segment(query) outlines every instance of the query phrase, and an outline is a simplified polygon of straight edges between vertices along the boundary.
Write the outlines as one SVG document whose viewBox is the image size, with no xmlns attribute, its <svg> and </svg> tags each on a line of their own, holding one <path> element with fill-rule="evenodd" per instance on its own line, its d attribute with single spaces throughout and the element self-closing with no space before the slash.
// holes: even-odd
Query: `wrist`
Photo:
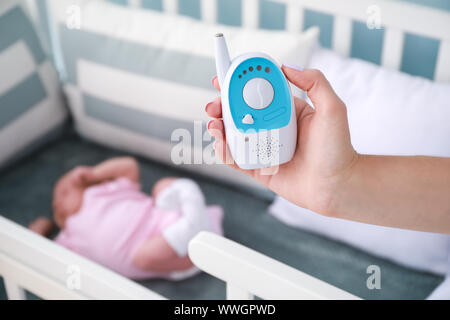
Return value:
<svg viewBox="0 0 450 320">
<path fill-rule="evenodd" d="M 315 211 L 329 217 L 340 218 L 345 218 L 345 214 L 355 199 L 355 190 L 362 187 L 358 181 L 361 181 L 363 170 L 360 169 L 365 161 L 366 155 L 360 154 L 355 151 L 354 150 L 347 166 L 336 176 L 331 179 L 328 183 L 323 201 L 319 210 Z"/>
</svg>

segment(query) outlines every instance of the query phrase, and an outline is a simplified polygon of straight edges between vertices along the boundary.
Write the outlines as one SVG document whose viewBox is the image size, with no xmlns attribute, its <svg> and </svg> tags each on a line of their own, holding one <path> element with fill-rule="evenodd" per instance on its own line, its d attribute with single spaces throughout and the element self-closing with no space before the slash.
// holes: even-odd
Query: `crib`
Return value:
<svg viewBox="0 0 450 320">
<path fill-rule="evenodd" d="M 165 299 L 165 297 L 144 287 L 31 232 L 25 228 L 3 217 L 0 217 L 0 275 L 3 277 L 8 299 L 26 299 L 25 290 L 45 299 Z M 396 1 L 374 0 L 273 0 L 286 6 L 286 29 L 293 32 L 301 30 L 304 10 L 312 10 L 334 15 L 331 48 L 347 57 L 350 53 L 352 42 L 352 21 L 366 22 L 371 7 L 379 10 L 384 34 L 381 57 L 381 65 L 394 69 L 400 69 L 404 44 L 404 35 L 408 33 L 440 40 L 434 75 L 434 81 L 445 82 L 450 81 L 450 35 L 449 31 L 450 13 L 427 7 Z M 238 299 L 250 300 L 256 296 L 265 299 L 359 299 L 358 297 L 226 238 L 207 232 L 201 232 L 189 243 L 189 255 L 194 264 L 200 269 L 226 283 L 226 298 L 231 300 Z M 259 24 L 259 0 L 246 0 L 242 2 L 242 22 L 244 28 L 257 28 Z M 217 0 L 201 0 L 202 19 L 210 23 L 217 22 Z M 176 15 L 178 0 L 164 0 L 163 5 L 165 11 Z M 140 2 L 129 0 L 130 5 L 135 5 Z"/>
</svg>

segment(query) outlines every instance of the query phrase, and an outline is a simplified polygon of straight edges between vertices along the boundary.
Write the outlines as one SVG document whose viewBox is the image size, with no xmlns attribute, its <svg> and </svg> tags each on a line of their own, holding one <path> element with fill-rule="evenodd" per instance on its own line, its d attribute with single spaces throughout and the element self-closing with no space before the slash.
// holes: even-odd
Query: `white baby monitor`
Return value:
<svg viewBox="0 0 450 320">
<path fill-rule="evenodd" d="M 226 43 L 222 34 L 216 34 L 215 39 L 216 67 L 221 90 L 222 112 L 227 142 L 230 152 L 238 166 L 243 169 L 254 169 L 268 167 L 286 163 L 292 159 L 296 147 L 297 137 L 297 129 L 295 108 L 289 85 L 283 73 L 274 60 L 266 54 L 260 53 L 247 53 L 230 60 Z"/>
</svg>

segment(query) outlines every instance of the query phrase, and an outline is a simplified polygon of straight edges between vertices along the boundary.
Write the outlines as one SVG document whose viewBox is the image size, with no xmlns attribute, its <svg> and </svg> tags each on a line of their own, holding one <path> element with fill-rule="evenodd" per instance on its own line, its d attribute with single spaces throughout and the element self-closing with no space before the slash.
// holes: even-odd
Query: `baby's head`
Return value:
<svg viewBox="0 0 450 320">
<path fill-rule="evenodd" d="M 174 177 L 166 177 L 168 178 L 163 178 L 157 181 L 153 187 L 152 194 L 152 196 L 155 200 L 158 195 L 159 195 L 161 191 L 168 187 L 178 179 Z"/>
<path fill-rule="evenodd" d="M 87 178 L 91 178 L 92 173 L 90 167 L 77 167 L 67 173 L 59 179 L 54 188 L 53 197 L 53 203 L 52 203 L 54 214 L 56 224 L 61 228 L 64 227 L 66 218 L 75 213 L 79 210 L 82 204 L 84 191 L 89 186 Z"/>
</svg>

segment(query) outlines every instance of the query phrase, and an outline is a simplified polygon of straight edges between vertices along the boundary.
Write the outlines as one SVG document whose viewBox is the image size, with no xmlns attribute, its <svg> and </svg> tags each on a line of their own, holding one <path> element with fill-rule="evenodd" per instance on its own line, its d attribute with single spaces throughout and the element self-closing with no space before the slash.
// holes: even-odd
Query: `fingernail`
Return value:
<svg viewBox="0 0 450 320">
<path fill-rule="evenodd" d="M 283 63 L 283 66 L 293 69 L 300 71 L 303 71 L 304 69 L 305 68 L 296 65 L 287 63 Z"/>
<path fill-rule="evenodd" d="M 207 109 L 208 111 L 208 108 L 212 102 L 209 102 L 205 107 L 205 112 L 208 112 Z"/>
<path fill-rule="evenodd" d="M 217 77 L 218 76 L 214 76 L 213 78 L 212 76 L 211 82 L 214 87 L 214 81 Z"/>
</svg>

